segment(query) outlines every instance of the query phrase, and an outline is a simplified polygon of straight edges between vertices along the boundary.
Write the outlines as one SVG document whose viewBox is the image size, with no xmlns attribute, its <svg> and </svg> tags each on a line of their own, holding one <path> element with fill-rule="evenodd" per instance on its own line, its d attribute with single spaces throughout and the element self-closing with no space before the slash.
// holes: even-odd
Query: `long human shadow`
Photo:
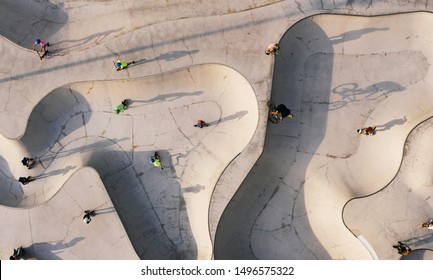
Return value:
<svg viewBox="0 0 433 280">
<path fill-rule="evenodd" d="M 161 94 L 149 99 L 145 100 L 136 100 L 130 99 L 130 104 L 129 108 L 132 108 L 141 106 L 143 105 L 134 105 L 137 103 L 144 103 L 144 105 L 151 104 L 159 102 L 162 102 L 173 101 L 181 98 L 195 96 L 201 95 L 204 91 L 197 91 L 193 92 L 177 92 Z"/>
<path fill-rule="evenodd" d="M 393 127 L 397 125 L 403 125 L 407 120 L 406 116 L 402 117 L 404 118 L 396 119 L 392 120 L 384 124 L 378 125 L 376 125 L 376 131 L 384 131 L 389 130 Z"/>
<path fill-rule="evenodd" d="M 136 62 L 133 66 L 137 64 L 154 62 L 155 61 L 159 61 L 163 60 L 168 61 L 172 61 L 180 58 L 186 56 L 190 56 L 195 54 L 199 52 L 199 50 L 177 50 L 175 51 L 171 51 L 164 53 L 163 53 L 158 56 L 151 59 L 144 59 L 137 61 Z"/>
<path fill-rule="evenodd" d="M 369 33 L 380 31 L 386 31 L 390 29 L 388 28 L 364 28 L 357 30 L 353 30 L 331 37 L 329 37 L 330 42 L 335 45 L 341 43 L 350 41 L 358 39 L 365 35 Z"/>
<path fill-rule="evenodd" d="M 0 34 L 15 43 L 27 49 L 31 49 L 36 38 L 35 36 L 43 40 L 58 32 L 68 21 L 69 17 L 65 11 L 57 5 L 48 1 L 9 0 L 2 0 L 0 3 L 0 10 L 2 11 L 2 15 L 0 18 Z"/>
<path fill-rule="evenodd" d="M 228 121 L 237 119 L 238 120 L 242 118 L 247 114 L 248 114 L 248 111 L 245 110 L 239 111 L 228 116 L 222 118 L 218 120 L 206 122 L 210 126 L 218 124 L 218 123 L 222 123 Z"/>
<path fill-rule="evenodd" d="M 35 243 L 27 247 L 23 247 L 24 251 L 24 258 L 27 259 L 50 260 L 58 260 L 62 259 L 57 255 L 67 249 L 71 248 L 84 239 L 84 237 L 76 237 L 69 242 L 65 242 L 62 240 L 55 242 L 41 242 Z"/>
<path fill-rule="evenodd" d="M 324 92 L 330 92 L 331 86 L 333 62 L 333 51 L 332 42 L 328 39 L 324 39 L 320 44 L 323 55 L 313 55 L 303 41 L 307 41 L 311 38 L 327 38 L 326 33 L 315 23 L 308 19 L 307 28 L 302 20 L 290 28 L 283 36 L 279 43 L 281 48 L 275 60 L 271 99 L 278 104 L 282 103 L 295 110 L 295 117 L 290 125 L 268 125 L 263 152 L 225 209 L 217 227 L 214 244 L 214 253 L 215 259 L 262 259 L 266 258 L 301 259 L 330 259 L 329 255 L 315 236 L 306 217 L 302 218 L 307 211 L 303 194 L 304 181 L 297 183 L 293 182 L 288 175 L 290 169 L 295 165 L 299 177 L 304 177 L 313 153 L 305 152 L 296 148 L 302 141 L 306 142 L 314 135 L 314 141 L 309 142 L 308 147 L 314 151 L 319 145 L 325 134 L 329 102 L 329 94 L 322 99 L 320 104 L 308 101 L 315 93 L 323 96 Z M 274 232 L 278 234 L 277 230 L 268 229 L 269 239 L 261 238 L 259 242 L 269 241 L 269 244 L 260 244 L 261 251 L 253 251 L 252 235 L 255 231 L 256 223 L 271 202 L 274 209 L 280 207 L 277 211 L 286 213 L 284 221 L 267 215 L 269 224 L 283 225 L 279 237 L 272 237 Z M 288 203 L 275 205 L 272 201 L 276 197 Z M 298 136 L 295 141 L 287 135 L 299 135 L 299 130 L 303 130 L 303 135 Z M 273 252 L 284 250 L 285 254 L 273 255 Z M 311 110 L 319 112 L 313 117 L 308 114 Z M 297 154 L 301 155 L 303 160 L 296 163 Z M 280 240 L 282 243 L 271 243 L 272 240 Z M 316 77 L 321 77 L 321 81 L 315 81 Z M 299 81 L 299 77 L 304 77 L 303 81 Z M 288 187 L 292 191 L 285 191 Z M 313 85 L 320 84 L 319 88 Z M 307 116 L 302 113 L 307 111 Z M 304 234 L 309 236 L 304 239 Z M 281 241 L 282 235 L 285 241 Z"/>
</svg>

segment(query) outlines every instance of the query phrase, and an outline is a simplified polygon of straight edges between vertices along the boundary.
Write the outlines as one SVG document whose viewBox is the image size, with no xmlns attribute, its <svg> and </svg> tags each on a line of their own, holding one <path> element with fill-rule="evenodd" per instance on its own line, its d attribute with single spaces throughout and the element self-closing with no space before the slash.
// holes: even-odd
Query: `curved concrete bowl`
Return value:
<svg viewBox="0 0 433 280">
<path fill-rule="evenodd" d="M 6 206 L 22 208 L 31 208 L 47 202 L 58 192 L 71 175 L 83 166 L 93 167 L 99 174 L 125 227 L 138 255 L 143 258 L 210 258 L 212 250 L 207 225 L 209 203 L 213 189 L 220 175 L 229 162 L 245 148 L 256 129 L 258 120 L 258 106 L 253 89 L 243 76 L 229 67 L 213 64 L 190 67 L 161 75 L 132 80 L 83 82 L 66 85 L 51 92 L 35 107 L 29 119 L 25 135 L 19 140 L 12 140 L 1 137 L 0 153 L 2 157 L 0 183 L 0 203 Z M 147 226 L 148 219 L 129 219 L 140 212 L 155 219 L 168 247 L 149 253 L 142 243 L 151 242 L 150 238 L 146 241 L 138 240 Z M 149 158 L 156 150 L 160 154 L 165 170 L 158 170 L 149 163 Z M 38 159 L 35 167 L 28 171 L 20 162 L 24 155 Z M 119 114 L 112 112 L 123 99 L 128 99 L 130 104 L 127 110 Z M 36 180 L 23 186 L 16 181 L 19 176 L 34 176 Z M 200 118 L 210 125 L 202 130 L 193 126 Z"/>
</svg>

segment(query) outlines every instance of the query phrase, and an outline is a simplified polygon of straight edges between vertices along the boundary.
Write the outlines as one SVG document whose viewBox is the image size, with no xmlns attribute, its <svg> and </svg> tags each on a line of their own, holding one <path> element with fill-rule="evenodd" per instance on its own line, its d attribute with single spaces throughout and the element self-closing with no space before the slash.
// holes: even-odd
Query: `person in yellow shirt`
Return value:
<svg viewBox="0 0 433 280">
<path fill-rule="evenodd" d="M 159 156 L 157 152 L 155 152 L 154 157 L 153 155 L 150 159 L 150 163 L 151 163 L 156 167 L 160 167 L 158 168 L 164 169 L 163 165 L 162 164 Z"/>
</svg>

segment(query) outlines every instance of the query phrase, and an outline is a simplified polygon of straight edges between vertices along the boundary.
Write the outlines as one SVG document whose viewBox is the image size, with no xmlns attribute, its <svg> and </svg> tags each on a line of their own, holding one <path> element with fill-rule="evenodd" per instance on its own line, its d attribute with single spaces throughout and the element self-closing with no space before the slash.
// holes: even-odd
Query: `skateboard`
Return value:
<svg viewBox="0 0 433 280">
<path fill-rule="evenodd" d="M 42 55 L 37 51 L 36 51 L 41 61 L 46 55 L 47 57 L 48 51 L 49 50 L 45 50 L 42 54 Z"/>
</svg>

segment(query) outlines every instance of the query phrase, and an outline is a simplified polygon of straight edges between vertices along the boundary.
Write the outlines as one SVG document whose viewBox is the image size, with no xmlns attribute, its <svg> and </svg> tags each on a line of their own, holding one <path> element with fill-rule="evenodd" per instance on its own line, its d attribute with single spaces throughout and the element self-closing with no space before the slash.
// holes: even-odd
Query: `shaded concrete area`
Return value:
<svg viewBox="0 0 433 280">
<path fill-rule="evenodd" d="M 295 117 L 276 126 L 268 124 L 264 153 L 251 171 L 226 209 L 219 224 L 215 240 L 215 258 L 220 259 L 370 259 L 370 253 L 344 225 L 342 218 L 343 205 L 352 197 L 377 191 L 389 182 L 397 170 L 402 154 L 400 150 L 407 134 L 414 125 L 431 115 L 427 108 L 431 102 L 428 60 L 431 55 L 427 42 L 413 35 L 414 30 L 408 27 L 408 23 L 422 19 L 429 23 L 433 18 L 428 13 L 369 18 L 323 15 L 302 20 L 289 29 L 280 41 L 281 49 L 275 63 L 272 98 L 276 104 L 283 103 L 293 110 Z M 369 125 L 377 126 L 377 135 L 369 138 L 357 134 L 355 129 Z M 430 196 L 423 196 L 427 200 L 423 212 L 432 212 Z M 356 207 L 357 218 L 364 216 L 365 207 Z M 379 258 L 396 258 L 397 256 L 379 254 Z M 375 215 L 383 206 L 382 202 L 371 214 Z M 388 244 L 397 241 L 387 235 Z M 384 242 L 376 242 L 373 246 L 383 247 Z M 408 234 L 407 229 L 400 228 L 401 234 Z M 389 223 L 397 218 L 386 216 Z M 405 23 L 399 25 L 398 16 Z M 418 207 L 415 213 L 420 214 Z"/>
</svg>

